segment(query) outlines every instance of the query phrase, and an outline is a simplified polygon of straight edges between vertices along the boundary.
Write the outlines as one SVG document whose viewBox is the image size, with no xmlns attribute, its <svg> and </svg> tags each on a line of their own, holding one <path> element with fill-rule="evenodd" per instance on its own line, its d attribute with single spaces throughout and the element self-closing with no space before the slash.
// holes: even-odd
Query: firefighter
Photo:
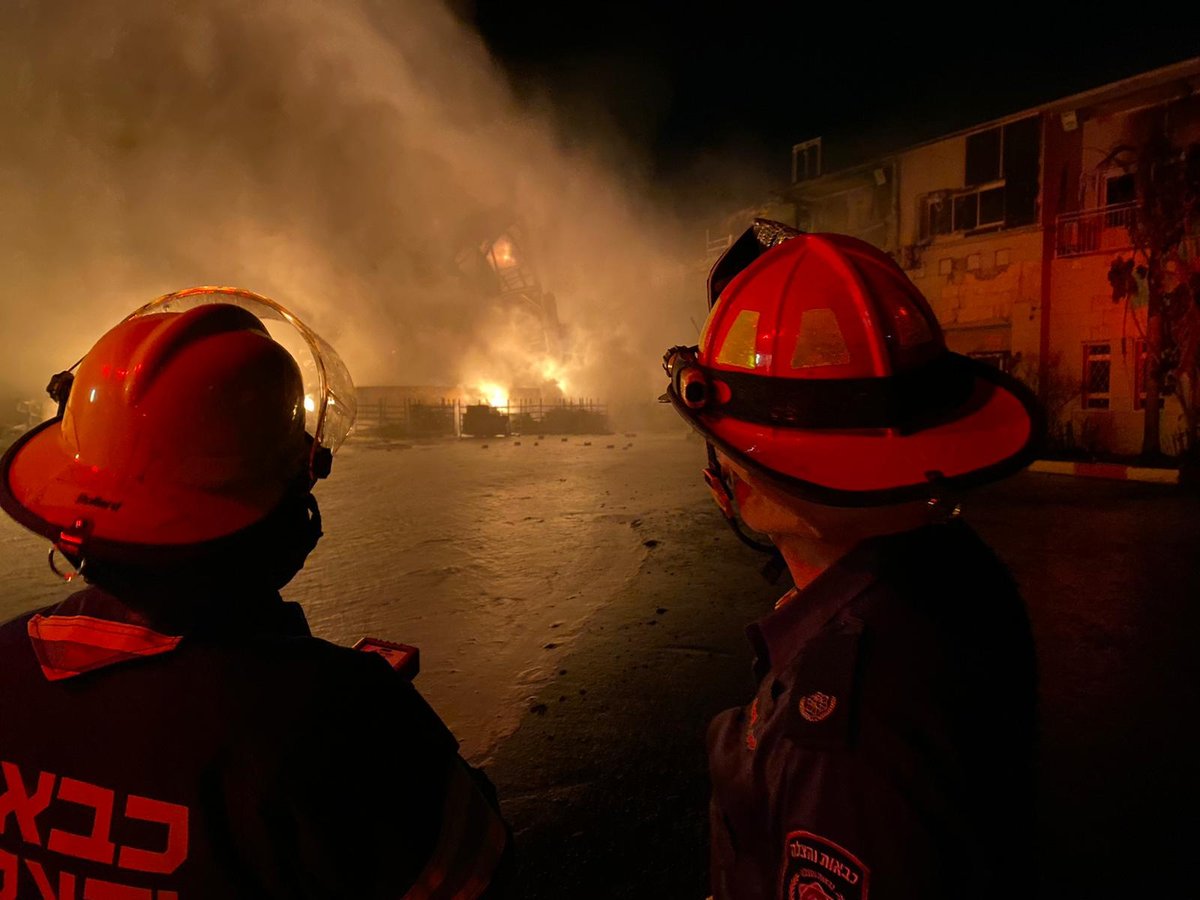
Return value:
<svg viewBox="0 0 1200 900">
<path fill-rule="evenodd" d="M 0 464 L 0 505 L 19 523 L 52 541 L 51 566 L 87 583 L 64 601 L 0 625 L 0 897 L 121 898 L 471 898 L 495 895 L 509 839 L 487 780 L 460 759 L 455 739 L 410 683 L 378 654 L 338 647 L 311 636 L 301 608 L 279 596 L 321 537 L 320 513 L 311 491 L 353 423 L 353 387 L 337 354 L 286 310 L 266 298 L 234 288 L 206 288 L 171 294 L 135 312 L 102 336 L 71 373 L 55 376 L 60 413 L 11 446 Z M 275 340 L 263 323 L 281 323 L 289 336 Z"/>
<path fill-rule="evenodd" d="M 750 629 L 758 688 L 746 706 L 717 715 L 707 733 L 711 782 L 711 885 L 716 900 L 888 900 L 1027 896 L 1033 891 L 1032 812 L 1035 664 L 1026 610 L 1009 571 L 958 514 L 961 490 L 1014 473 L 1029 462 L 1039 431 L 1034 400 L 1023 386 L 994 368 L 948 351 L 928 302 L 890 258 L 866 242 L 834 234 L 804 234 L 761 219 L 719 259 L 710 276 L 710 312 L 697 347 L 671 349 L 665 359 L 672 405 L 710 443 L 707 480 L 732 523 L 768 535 L 796 585 Z"/>
</svg>

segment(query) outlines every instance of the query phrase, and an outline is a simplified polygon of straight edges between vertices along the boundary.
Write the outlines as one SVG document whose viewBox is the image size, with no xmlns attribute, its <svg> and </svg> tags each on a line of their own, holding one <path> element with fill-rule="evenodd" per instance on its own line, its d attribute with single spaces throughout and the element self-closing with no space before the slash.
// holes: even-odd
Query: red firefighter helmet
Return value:
<svg viewBox="0 0 1200 900">
<path fill-rule="evenodd" d="M 49 538 L 72 559 L 158 560 L 165 550 L 199 549 L 265 519 L 291 491 L 305 492 L 324 474 L 354 419 L 353 386 L 337 354 L 286 310 L 265 297 L 235 288 L 198 288 L 167 295 L 136 311 L 101 337 L 79 363 L 57 416 L 23 436 L 0 460 L 0 506 L 23 525 Z M 263 320 L 292 325 L 300 339 L 275 340 Z M 298 357 L 284 345 L 310 348 L 310 358 Z"/>
<path fill-rule="evenodd" d="M 877 505 L 930 497 L 932 486 L 962 487 L 1006 476 L 1030 462 L 1038 433 L 1036 404 L 1025 386 L 984 363 L 947 351 L 938 322 L 924 297 L 889 256 L 864 241 L 837 234 L 804 234 L 761 220 L 719 260 L 710 279 L 712 306 L 697 347 L 668 350 L 669 399 L 688 422 L 724 452 L 785 489 L 817 502 L 838 506 Z"/>
</svg>

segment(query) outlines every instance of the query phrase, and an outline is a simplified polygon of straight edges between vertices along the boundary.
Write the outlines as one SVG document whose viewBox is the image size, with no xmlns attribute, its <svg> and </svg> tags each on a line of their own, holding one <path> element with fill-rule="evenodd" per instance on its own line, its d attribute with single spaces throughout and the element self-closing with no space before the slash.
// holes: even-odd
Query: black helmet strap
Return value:
<svg viewBox="0 0 1200 900">
<path fill-rule="evenodd" d="M 722 381 L 730 388 L 728 402 L 711 405 L 711 410 L 742 420 L 777 427 L 829 429 L 895 428 L 905 432 L 916 431 L 963 407 L 976 391 L 975 366 L 967 359 L 951 353 L 946 353 L 912 370 L 883 377 L 839 379 L 781 378 L 724 370 L 704 370 L 709 382 Z"/>
<path fill-rule="evenodd" d="M 750 548 L 762 553 L 769 554 L 770 558 L 760 571 L 763 577 L 772 584 L 777 582 L 786 564 L 778 548 L 773 544 L 756 540 L 747 533 L 736 514 L 733 491 L 717 459 L 715 448 L 711 442 L 706 441 L 708 467 L 703 471 L 704 477 L 725 519 L 740 541 Z"/>
</svg>

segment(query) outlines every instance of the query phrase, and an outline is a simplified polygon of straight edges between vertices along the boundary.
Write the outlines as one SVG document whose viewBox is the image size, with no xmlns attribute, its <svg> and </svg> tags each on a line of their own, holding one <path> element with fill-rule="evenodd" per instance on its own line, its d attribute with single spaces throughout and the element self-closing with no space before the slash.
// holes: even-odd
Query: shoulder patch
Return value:
<svg viewBox="0 0 1200 900">
<path fill-rule="evenodd" d="M 863 628 L 862 623 L 855 619 L 842 624 L 838 629 L 821 635 L 805 648 L 792 675 L 790 688 L 786 700 L 788 711 L 784 732 L 792 741 L 816 748 L 834 749 L 846 746 L 850 740 L 853 726 L 852 715 L 859 649 Z"/>
<path fill-rule="evenodd" d="M 779 894 L 780 900 L 868 900 L 869 869 L 855 856 L 837 844 L 823 837 L 807 831 L 791 831 L 785 839 L 783 871 Z"/>
<path fill-rule="evenodd" d="M 801 716 L 810 722 L 818 723 L 828 718 L 833 712 L 837 705 L 837 697 L 817 690 L 800 698 L 798 705 Z"/>
</svg>

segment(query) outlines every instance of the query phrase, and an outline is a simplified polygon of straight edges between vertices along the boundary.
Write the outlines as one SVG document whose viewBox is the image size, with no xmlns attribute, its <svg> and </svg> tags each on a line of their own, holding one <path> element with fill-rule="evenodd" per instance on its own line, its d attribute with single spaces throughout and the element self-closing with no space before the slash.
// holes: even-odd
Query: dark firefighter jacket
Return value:
<svg viewBox="0 0 1200 900">
<path fill-rule="evenodd" d="M 231 605 L 178 635 L 160 633 L 106 593 L 91 587 L 58 605 L 0 626 L 0 896 L 7 900 L 54 897 L 75 900 L 177 900 L 191 898 L 468 898 L 482 895 L 506 844 L 505 828 L 458 753 L 455 740 L 409 682 L 375 654 L 356 652 L 311 637 L 301 609 L 275 596 Z"/>
<path fill-rule="evenodd" d="M 965 524 L 956 522 L 866 541 L 748 630 L 757 652 L 758 693 L 747 707 L 721 713 L 710 726 L 708 742 L 713 793 L 711 813 L 713 893 L 718 900 L 949 900 L 1034 895 L 1032 799 L 1035 671 L 1032 641 L 1024 605 L 1006 568 Z"/>
</svg>

